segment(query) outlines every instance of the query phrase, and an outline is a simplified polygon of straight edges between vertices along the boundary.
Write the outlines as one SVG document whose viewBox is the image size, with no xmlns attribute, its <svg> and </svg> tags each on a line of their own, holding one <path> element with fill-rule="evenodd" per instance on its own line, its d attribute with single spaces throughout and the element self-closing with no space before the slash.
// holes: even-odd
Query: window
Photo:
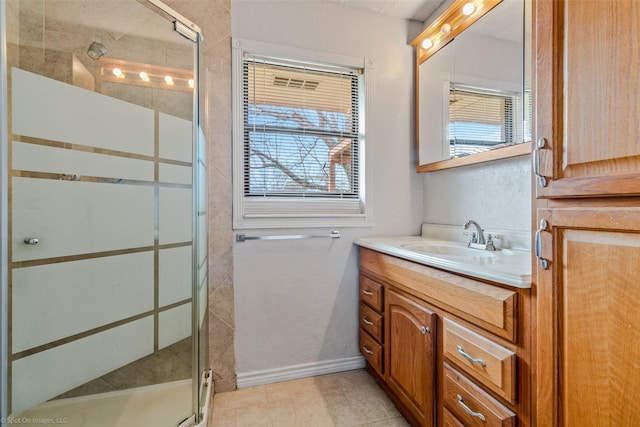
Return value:
<svg viewBox="0 0 640 427">
<path fill-rule="evenodd" d="M 234 40 L 234 224 L 235 228 L 354 225 L 367 225 L 370 221 L 370 211 L 365 203 L 364 172 L 364 110 L 366 94 L 364 60 L 323 55 L 253 42 Z"/>
<path fill-rule="evenodd" d="M 510 145 L 521 141 L 522 133 L 518 111 L 521 110 L 519 96 L 511 93 L 481 88 L 464 87 L 458 84 L 451 83 L 449 94 L 449 135 L 450 153 L 453 158 L 484 151 L 504 145 Z"/>
</svg>

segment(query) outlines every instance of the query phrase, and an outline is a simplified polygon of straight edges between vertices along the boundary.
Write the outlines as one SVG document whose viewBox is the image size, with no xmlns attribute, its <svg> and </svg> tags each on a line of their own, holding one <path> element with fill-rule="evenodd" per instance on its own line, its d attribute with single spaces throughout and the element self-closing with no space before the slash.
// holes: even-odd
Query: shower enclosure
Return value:
<svg viewBox="0 0 640 427">
<path fill-rule="evenodd" d="M 1 221 L 0 366 L 0 424 L 91 426 L 203 426 L 211 381 L 206 370 L 207 222 L 205 142 L 199 127 L 198 90 L 199 27 L 158 0 L 7 0 L 0 2 L 1 103 L 2 150 L 0 168 Z"/>
</svg>

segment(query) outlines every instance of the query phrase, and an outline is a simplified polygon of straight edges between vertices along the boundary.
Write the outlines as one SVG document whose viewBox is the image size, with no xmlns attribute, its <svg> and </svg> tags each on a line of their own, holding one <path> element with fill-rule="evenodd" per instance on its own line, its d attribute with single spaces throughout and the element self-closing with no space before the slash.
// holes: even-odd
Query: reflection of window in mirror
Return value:
<svg viewBox="0 0 640 427">
<path fill-rule="evenodd" d="M 522 140 L 522 124 L 518 119 L 521 115 L 522 102 L 520 93 L 495 90 L 491 90 L 484 88 L 468 86 L 452 82 L 449 86 L 449 105 L 448 138 L 451 157 L 459 157 L 509 145 Z"/>
</svg>

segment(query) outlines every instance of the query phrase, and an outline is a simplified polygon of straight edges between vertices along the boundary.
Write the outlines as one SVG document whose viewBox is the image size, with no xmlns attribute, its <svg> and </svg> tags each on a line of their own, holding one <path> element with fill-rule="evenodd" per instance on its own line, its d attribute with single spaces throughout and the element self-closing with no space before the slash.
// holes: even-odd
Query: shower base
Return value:
<svg viewBox="0 0 640 427">
<path fill-rule="evenodd" d="M 192 396 L 192 379 L 187 379 L 143 387 L 78 397 L 49 401 L 11 418 L 22 426 L 57 425 L 67 427 L 140 427 L 144 426 L 165 427 L 175 427 L 192 414 L 191 400 Z"/>
</svg>

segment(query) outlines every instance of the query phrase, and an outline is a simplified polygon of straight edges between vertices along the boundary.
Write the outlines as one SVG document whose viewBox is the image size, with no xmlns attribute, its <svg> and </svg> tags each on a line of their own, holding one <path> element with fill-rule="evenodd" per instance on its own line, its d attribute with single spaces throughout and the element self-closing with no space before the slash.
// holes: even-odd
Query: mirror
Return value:
<svg viewBox="0 0 640 427">
<path fill-rule="evenodd" d="M 524 0 L 507 0 L 463 1 L 457 0 L 412 43 L 417 47 L 416 92 L 416 131 L 419 172 L 432 171 L 503 158 L 529 154 L 531 135 L 531 109 L 530 92 L 524 80 L 525 37 Z M 472 4 L 473 13 L 467 16 L 462 10 Z"/>
</svg>

